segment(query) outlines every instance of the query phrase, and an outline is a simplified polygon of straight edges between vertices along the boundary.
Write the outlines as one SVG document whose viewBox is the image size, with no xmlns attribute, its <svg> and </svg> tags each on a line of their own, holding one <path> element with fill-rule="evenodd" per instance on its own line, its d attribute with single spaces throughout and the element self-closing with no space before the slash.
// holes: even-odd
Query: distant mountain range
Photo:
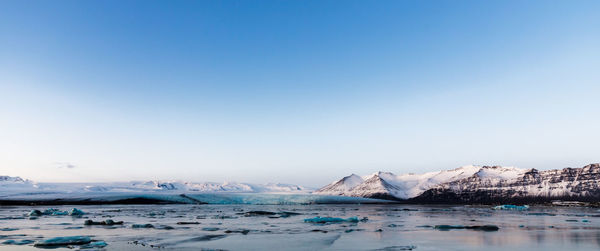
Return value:
<svg viewBox="0 0 600 251">
<path fill-rule="evenodd" d="M 214 182 L 204 182 L 200 183 L 196 182 L 170 181 L 140 181 L 124 182 L 102 183 L 39 183 L 17 177 L 4 176 L 0 176 L 0 199 L 3 197 L 24 194 L 32 195 L 37 194 L 74 194 L 97 193 L 184 193 L 205 192 L 209 193 L 218 192 L 257 193 L 308 193 L 313 190 L 301 186 L 288 184 L 274 183 L 263 184 L 259 185 L 255 184 L 231 182 L 218 183 Z"/>
<path fill-rule="evenodd" d="M 313 192 L 314 194 L 374 198 L 419 203 L 490 203 L 513 202 L 540 202 L 558 200 L 600 201 L 600 164 L 591 164 L 581 168 L 566 168 L 558 170 L 539 171 L 535 169 L 522 169 L 511 167 L 489 166 L 466 166 L 451 170 L 416 174 L 395 175 L 389 172 L 379 172 L 362 177 L 354 174 L 347 176 Z"/>
<path fill-rule="evenodd" d="M 591 164 L 580 168 L 565 168 L 561 170 L 539 171 L 535 169 L 521 169 L 512 167 L 490 166 L 466 166 L 450 170 L 425 173 L 396 175 L 389 172 L 378 172 L 364 176 L 352 174 L 317 190 L 296 185 L 273 183 L 260 185 L 234 182 L 217 183 L 213 182 L 151 181 L 103 183 L 39 183 L 17 177 L 0 176 L 0 204 L 18 201 L 53 201 L 57 203 L 61 201 L 84 201 L 102 198 L 112 198 L 117 201 L 123 198 L 152 198 L 152 200 L 162 200 L 167 197 L 169 201 L 178 203 L 183 200 L 196 203 L 186 195 L 196 195 L 204 193 L 219 194 L 291 194 L 322 197 L 305 197 L 322 201 L 323 196 L 328 196 L 326 200 L 331 201 L 333 196 L 347 202 L 359 199 L 379 199 L 404 203 L 439 203 L 458 204 L 481 203 L 522 203 L 545 202 L 556 200 L 573 200 L 593 202 L 600 202 L 600 164 Z M 281 204 L 288 197 L 282 196 Z M 354 197 L 345 199 L 337 196 Z"/>
</svg>

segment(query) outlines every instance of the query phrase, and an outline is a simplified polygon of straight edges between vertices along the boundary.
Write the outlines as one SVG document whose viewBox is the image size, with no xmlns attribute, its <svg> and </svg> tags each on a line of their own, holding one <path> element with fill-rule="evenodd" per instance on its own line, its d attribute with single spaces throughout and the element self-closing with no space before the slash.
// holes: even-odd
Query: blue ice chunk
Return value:
<svg viewBox="0 0 600 251">
<path fill-rule="evenodd" d="M 7 245 L 25 245 L 30 244 L 34 242 L 33 240 L 29 240 L 25 239 L 26 240 L 7 240 L 3 242 L 2 243 L 2 244 Z"/>
<path fill-rule="evenodd" d="M 94 249 L 103 248 L 107 246 L 108 244 L 104 241 L 94 241 L 90 243 L 82 246 L 79 248 L 84 249 Z"/>
<path fill-rule="evenodd" d="M 153 228 L 155 227 L 151 224 L 134 224 L 133 223 L 132 228 Z"/>
<path fill-rule="evenodd" d="M 91 243 L 91 238 L 86 236 L 68 236 L 66 237 L 57 237 L 37 242 L 34 245 L 34 247 L 56 247 L 72 245 L 83 245 Z"/>
<path fill-rule="evenodd" d="M 43 215 L 58 216 L 68 215 L 75 216 L 80 216 L 85 214 L 83 211 L 76 208 L 74 208 L 68 211 L 62 211 L 58 209 L 54 208 L 51 208 L 47 209 L 42 212 L 38 210 L 33 210 L 27 214 L 29 215 L 27 216 L 39 216 Z"/>
<path fill-rule="evenodd" d="M 86 214 L 83 211 L 76 208 L 74 208 L 69 211 L 68 210 L 68 215 L 75 216 L 80 216 Z"/>
<path fill-rule="evenodd" d="M 492 209 L 497 210 L 515 210 L 519 211 L 528 210 L 529 208 L 529 206 L 527 205 L 520 206 L 514 205 L 501 205 L 493 207 L 492 208 Z"/>
<path fill-rule="evenodd" d="M 35 210 L 31 210 L 28 214 L 28 216 L 41 216 L 43 213 L 39 210 L 33 209 Z"/>
<path fill-rule="evenodd" d="M 322 217 L 316 216 L 318 217 L 304 219 L 304 222 L 311 223 L 335 223 L 350 222 L 355 223 L 359 222 L 359 219 L 356 217 L 351 217 L 346 219 L 342 218 L 330 217 Z"/>
<path fill-rule="evenodd" d="M 557 215 L 553 213 L 539 212 L 535 212 L 531 213 L 526 214 L 528 215 L 543 216 L 555 216 Z"/>
<path fill-rule="evenodd" d="M 62 211 L 58 209 L 53 208 L 49 208 L 42 212 L 44 213 L 41 214 L 46 215 L 50 215 L 54 216 L 61 215 L 68 215 L 68 212 L 66 211 Z"/>
</svg>

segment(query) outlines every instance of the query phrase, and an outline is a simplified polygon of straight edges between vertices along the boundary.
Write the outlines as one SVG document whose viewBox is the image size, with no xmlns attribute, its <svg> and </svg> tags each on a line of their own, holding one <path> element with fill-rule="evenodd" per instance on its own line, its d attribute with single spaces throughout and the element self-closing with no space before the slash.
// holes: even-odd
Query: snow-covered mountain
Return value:
<svg viewBox="0 0 600 251">
<path fill-rule="evenodd" d="M 2 176 L 0 176 L 0 191 L 5 190 L 23 190 L 34 189 L 38 186 L 35 183 L 29 180 L 25 180 L 20 177 Z"/>
<path fill-rule="evenodd" d="M 357 197 L 382 198 L 389 198 L 390 196 L 395 199 L 408 199 L 419 195 L 425 191 L 439 184 L 468 177 L 480 170 L 480 167 L 474 166 L 466 166 L 456 169 L 444 171 L 432 172 L 421 174 L 412 174 L 395 175 L 389 172 L 378 172 L 362 177 L 353 174 L 320 189 L 314 192 L 315 194 L 330 195 L 337 195 Z"/>
<path fill-rule="evenodd" d="M 3 185 L 11 183 L 25 183 L 26 181 L 19 177 L 4 176 L 0 176 L 0 185 Z"/>
<path fill-rule="evenodd" d="M 23 205 L 108 204 L 241 204 L 271 205 L 292 204 L 303 204 L 390 203 L 388 201 L 365 198 L 319 195 L 311 194 L 312 189 L 296 185 L 278 183 L 256 184 L 229 182 L 220 183 L 210 182 L 152 181 L 119 182 L 107 183 L 36 183 L 16 177 L 0 176 L 0 205 Z"/>
<path fill-rule="evenodd" d="M 539 171 L 535 169 L 524 170 L 520 169 L 505 173 L 505 175 L 499 175 L 499 168 L 488 167 L 483 169 L 475 175 L 467 178 L 445 183 L 427 191 L 419 196 L 414 200 L 438 203 L 478 203 L 510 201 L 538 201 L 561 200 L 600 201 L 600 164 L 591 164 L 580 168 L 565 168 L 561 170 L 555 170 Z"/>
<path fill-rule="evenodd" d="M 324 187 L 314 192 L 314 193 L 318 194 L 323 193 L 321 194 L 336 195 L 344 195 L 348 191 L 359 185 L 364 182 L 363 178 L 355 174 L 350 174 L 352 175 L 347 176 Z"/>
<path fill-rule="evenodd" d="M 167 194 L 171 193 L 175 194 L 180 193 L 215 193 L 219 192 L 242 193 L 308 193 L 313 190 L 301 186 L 295 185 L 277 183 L 259 184 L 254 184 L 231 182 L 218 183 L 214 182 L 206 182 L 200 183 L 194 182 L 172 181 L 144 181 L 101 183 L 37 183 L 17 177 L 4 176 L 0 176 L 0 198 L 8 196 L 12 196 L 20 194 L 75 194 L 98 193 L 158 193 Z"/>
<path fill-rule="evenodd" d="M 476 203 L 521 202 L 560 200 L 600 201 L 600 164 L 591 164 L 581 168 L 567 168 L 560 170 L 539 171 L 535 169 L 521 169 L 512 167 L 490 166 L 465 166 L 451 170 L 414 174 L 395 175 L 389 172 L 377 172 L 363 177 L 353 174 L 345 177 L 315 191 L 298 185 L 272 183 L 260 185 L 234 182 L 217 183 L 213 182 L 151 181 L 105 183 L 38 183 L 18 177 L 0 176 L 0 203 L 16 203 L 13 201 L 55 201 L 59 203 L 66 201 L 86 202 L 90 199 L 99 198 L 108 198 L 114 201 L 118 201 L 125 197 L 125 203 L 130 203 L 132 198 L 139 199 L 166 200 L 174 202 L 196 203 L 200 201 L 248 201 L 248 199 L 231 199 L 231 194 L 257 194 L 259 199 L 262 194 L 299 195 L 316 196 L 310 200 L 321 200 L 324 195 L 328 201 L 332 201 L 331 197 L 344 198 L 351 197 L 392 200 L 416 203 Z M 214 194 L 228 195 L 218 199 L 198 196 L 202 194 Z M 284 196 L 277 201 L 293 198 Z"/>
<path fill-rule="evenodd" d="M 355 175 L 347 176 L 324 187 L 314 192 L 315 194 L 328 195 L 339 195 L 356 197 L 407 200 L 424 203 L 464 203 L 523 200 L 578 199 L 600 199 L 600 164 L 593 164 L 580 168 L 567 168 L 560 170 L 539 171 L 535 169 L 522 169 L 511 167 L 489 166 L 466 166 L 451 170 L 418 174 L 395 175 L 388 172 L 379 172 L 361 177 Z"/>
</svg>

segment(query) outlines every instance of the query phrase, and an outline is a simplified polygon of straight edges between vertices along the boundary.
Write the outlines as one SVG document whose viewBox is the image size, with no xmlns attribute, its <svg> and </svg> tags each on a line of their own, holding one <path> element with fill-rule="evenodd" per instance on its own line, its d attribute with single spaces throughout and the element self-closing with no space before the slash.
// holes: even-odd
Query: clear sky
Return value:
<svg viewBox="0 0 600 251">
<path fill-rule="evenodd" d="M 600 1 L 238 1 L 2 1 L 0 8 L 0 174 L 19 176 L 39 181 L 113 181 L 159 179 L 178 179 L 196 181 L 282 182 L 318 187 L 350 173 L 366 174 L 381 170 L 397 173 L 434 171 L 472 164 L 501 165 L 543 169 L 577 167 L 600 161 Z"/>
</svg>

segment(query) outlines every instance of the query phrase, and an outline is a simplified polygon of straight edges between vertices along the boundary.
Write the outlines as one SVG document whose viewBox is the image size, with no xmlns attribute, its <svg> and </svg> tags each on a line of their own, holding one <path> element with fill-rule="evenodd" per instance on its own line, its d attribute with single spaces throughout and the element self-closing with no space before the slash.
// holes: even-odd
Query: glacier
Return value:
<svg viewBox="0 0 600 251">
<path fill-rule="evenodd" d="M 229 182 L 220 183 L 212 182 L 197 183 L 193 182 L 171 181 L 143 181 L 104 183 L 38 183 L 17 177 L 0 176 L 0 204 L 15 204 L 24 205 L 33 203 L 50 205 L 71 204 L 204 204 L 269 204 L 273 205 L 296 204 L 361 203 L 389 203 L 389 201 L 375 199 L 312 194 L 312 189 L 296 185 L 278 183 L 256 184 Z"/>
</svg>

